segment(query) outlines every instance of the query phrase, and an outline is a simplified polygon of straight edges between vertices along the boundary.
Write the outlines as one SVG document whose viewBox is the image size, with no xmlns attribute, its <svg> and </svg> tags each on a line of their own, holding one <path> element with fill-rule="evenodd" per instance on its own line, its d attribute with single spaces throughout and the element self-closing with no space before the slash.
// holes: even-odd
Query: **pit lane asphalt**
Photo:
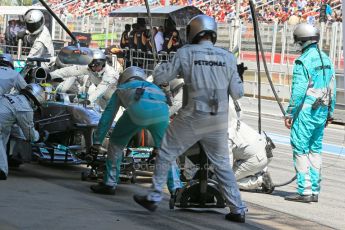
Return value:
<svg viewBox="0 0 345 230">
<path fill-rule="evenodd" d="M 115 196 L 93 194 L 88 187 L 93 183 L 80 181 L 80 172 L 86 169 L 79 166 L 46 166 L 35 163 L 22 165 L 18 170 L 11 170 L 7 181 L 0 181 L 0 230 L 15 229 L 154 229 L 284 229 L 345 229 L 345 192 L 345 157 L 341 155 L 324 154 L 323 161 L 323 180 L 319 203 L 306 204 L 284 201 L 284 196 L 295 192 L 295 183 L 276 189 L 271 195 L 246 192 L 240 192 L 249 209 L 245 224 L 236 224 L 224 220 L 225 209 L 199 210 L 168 210 L 168 194 L 155 213 L 150 213 L 134 203 L 131 196 L 135 193 L 144 193 L 150 185 L 147 180 L 141 180 L 136 184 L 123 184 L 119 185 Z M 281 182 L 286 181 L 294 175 L 290 146 L 283 143 L 276 143 L 278 148 L 274 150 L 274 158 L 270 165 L 269 169 L 275 182 Z M 263 117 L 263 130 L 272 133 L 288 137 L 288 130 L 284 128 L 282 120 L 277 118 Z M 344 126 L 332 126 L 326 130 L 325 143 L 341 146 L 344 140 Z M 254 128 L 257 123 L 256 116 L 246 115 L 242 119 Z"/>
</svg>

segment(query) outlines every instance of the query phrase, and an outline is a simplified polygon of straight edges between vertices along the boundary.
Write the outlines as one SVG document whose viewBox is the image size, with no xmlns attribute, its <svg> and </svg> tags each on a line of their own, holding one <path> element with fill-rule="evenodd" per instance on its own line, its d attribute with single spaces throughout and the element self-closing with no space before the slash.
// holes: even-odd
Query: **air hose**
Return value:
<svg viewBox="0 0 345 230">
<path fill-rule="evenodd" d="M 261 133 L 261 82 L 260 67 L 259 48 L 260 48 L 262 60 L 264 65 L 265 72 L 269 82 L 271 89 L 283 115 L 283 116 L 287 115 L 281 103 L 281 99 L 279 98 L 277 93 L 274 87 L 267 65 L 264 53 L 264 51 L 261 38 L 256 15 L 255 9 L 255 5 L 253 2 L 253 0 L 249 0 L 250 8 L 253 22 L 256 53 L 256 57 L 258 73 L 258 125 L 259 133 Z M 295 180 L 297 176 L 295 175 L 294 177 L 287 181 L 279 184 L 274 184 L 273 182 L 273 187 L 281 187 L 287 185 L 291 183 Z"/>
</svg>

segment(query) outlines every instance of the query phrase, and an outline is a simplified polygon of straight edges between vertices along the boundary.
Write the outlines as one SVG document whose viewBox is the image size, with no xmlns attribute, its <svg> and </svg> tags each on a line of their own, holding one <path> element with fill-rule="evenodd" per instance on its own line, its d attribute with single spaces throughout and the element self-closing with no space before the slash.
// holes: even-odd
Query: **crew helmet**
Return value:
<svg viewBox="0 0 345 230">
<path fill-rule="evenodd" d="M 21 90 L 21 93 L 25 95 L 31 100 L 33 101 L 36 106 L 41 106 L 41 104 L 45 102 L 45 93 L 44 89 L 38 84 L 32 83 L 30 84 L 28 84 L 25 88 Z"/>
<path fill-rule="evenodd" d="M 319 42 L 320 38 L 320 33 L 319 29 L 309 24 L 305 23 L 300 23 L 302 24 L 298 24 L 294 30 L 293 34 L 294 42 L 299 44 L 304 48 L 312 44 L 317 43 Z"/>
<path fill-rule="evenodd" d="M 45 19 L 43 14 L 42 11 L 35 9 L 31 9 L 25 13 L 24 18 L 26 25 L 27 30 L 32 34 L 34 35 L 39 33 L 43 30 L 45 22 Z"/>
<path fill-rule="evenodd" d="M 12 68 L 13 70 L 14 68 L 13 63 L 13 59 L 11 55 L 6 53 L 2 53 L 4 54 L 0 54 L 0 66 L 7 66 Z"/>
<path fill-rule="evenodd" d="M 91 63 L 88 64 L 88 67 L 91 68 L 95 66 L 102 66 L 104 68 L 106 64 L 106 55 L 99 49 L 96 49 L 92 50 L 92 53 L 93 57 Z"/>
<path fill-rule="evenodd" d="M 147 78 L 147 76 L 145 72 L 142 68 L 136 66 L 132 66 L 125 69 L 120 76 L 119 81 L 118 79 L 118 84 L 122 84 L 127 82 L 131 79 L 133 79 L 145 81 Z"/>
<path fill-rule="evenodd" d="M 210 34 L 212 39 L 213 44 L 216 42 L 217 38 L 217 24 L 213 18 L 202 14 L 203 15 L 198 15 L 194 17 L 188 22 L 186 32 L 187 30 L 187 37 L 188 43 L 193 44 L 198 43 L 199 39 L 206 34 Z"/>
</svg>

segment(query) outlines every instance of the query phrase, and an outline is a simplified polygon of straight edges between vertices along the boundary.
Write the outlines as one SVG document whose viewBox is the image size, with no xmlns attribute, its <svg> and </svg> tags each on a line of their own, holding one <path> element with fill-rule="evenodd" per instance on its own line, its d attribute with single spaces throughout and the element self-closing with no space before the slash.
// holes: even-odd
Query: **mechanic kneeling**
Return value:
<svg viewBox="0 0 345 230">
<path fill-rule="evenodd" d="M 33 116 L 33 111 L 44 102 L 45 98 L 45 93 L 42 87 L 37 84 L 28 84 L 18 95 L 5 94 L 0 96 L 0 102 L 1 106 L 0 113 L 0 180 L 6 180 L 8 173 L 8 165 L 7 161 L 6 148 L 7 144 L 10 134 L 12 125 L 17 123 L 23 132 L 25 137 L 28 141 L 33 142 L 39 141 L 44 138 L 48 135 L 44 133 L 39 134 L 34 127 Z"/>
<path fill-rule="evenodd" d="M 254 190 L 261 189 L 262 192 L 267 193 L 273 193 L 274 187 L 270 174 L 267 171 L 267 167 L 273 156 L 272 151 L 275 147 L 271 139 L 264 134 L 260 134 L 247 124 L 240 120 L 238 113 L 236 113 L 234 104 L 232 100 L 229 101 L 229 126 L 228 133 L 229 137 L 228 142 L 232 155 L 233 161 L 231 159 L 231 164 L 233 163 L 233 169 L 238 185 L 241 190 Z"/>
<path fill-rule="evenodd" d="M 88 99 L 91 104 L 97 103 L 103 110 L 107 104 L 116 87 L 119 74 L 114 68 L 106 63 L 106 56 L 100 49 L 95 49 L 91 52 L 93 53 L 93 58 L 91 62 L 86 66 L 81 66 L 77 65 L 69 66 L 56 70 L 50 73 L 52 79 L 65 79 L 57 88 L 57 92 L 71 92 L 76 94 L 80 91 L 78 87 L 79 84 L 83 85 L 85 89 L 83 91 L 89 95 Z M 96 87 L 91 93 L 89 89 L 92 84 Z M 85 78 L 86 74 L 89 77 Z"/>
</svg>

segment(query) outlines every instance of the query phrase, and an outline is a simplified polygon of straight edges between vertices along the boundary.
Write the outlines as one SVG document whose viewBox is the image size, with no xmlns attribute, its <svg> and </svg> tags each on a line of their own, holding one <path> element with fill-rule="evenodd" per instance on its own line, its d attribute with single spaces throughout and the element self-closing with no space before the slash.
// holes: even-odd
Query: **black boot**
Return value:
<svg viewBox="0 0 345 230">
<path fill-rule="evenodd" d="M 91 185 L 90 188 L 93 192 L 101 194 L 111 195 L 115 195 L 115 186 L 109 186 L 105 184 L 102 182 L 95 185 Z"/>
<path fill-rule="evenodd" d="M 273 182 L 269 173 L 267 172 L 265 172 L 262 177 L 263 177 L 263 182 L 261 186 L 262 188 L 262 192 L 267 194 L 271 194 L 274 190 L 275 188 Z"/>
<path fill-rule="evenodd" d="M 4 171 L 0 170 L 0 180 L 6 180 L 7 178 L 7 176 Z"/>
<path fill-rule="evenodd" d="M 307 195 L 293 194 L 295 195 L 291 195 L 284 198 L 285 200 L 299 202 L 308 203 L 312 202 L 312 197 L 311 195 Z"/>
<path fill-rule="evenodd" d="M 231 213 L 228 213 L 225 217 L 225 219 L 231 221 L 241 223 L 245 223 L 245 212 L 244 212 L 240 214 L 236 214 L 229 212 Z"/>
<path fill-rule="evenodd" d="M 152 212 L 154 212 L 156 210 L 157 206 L 156 202 L 152 201 L 149 201 L 146 196 L 134 195 L 133 197 L 134 201 L 143 207 Z"/>
<path fill-rule="evenodd" d="M 312 201 L 310 202 L 316 202 L 317 204 L 318 200 L 318 194 L 313 194 L 312 197 Z"/>
</svg>

